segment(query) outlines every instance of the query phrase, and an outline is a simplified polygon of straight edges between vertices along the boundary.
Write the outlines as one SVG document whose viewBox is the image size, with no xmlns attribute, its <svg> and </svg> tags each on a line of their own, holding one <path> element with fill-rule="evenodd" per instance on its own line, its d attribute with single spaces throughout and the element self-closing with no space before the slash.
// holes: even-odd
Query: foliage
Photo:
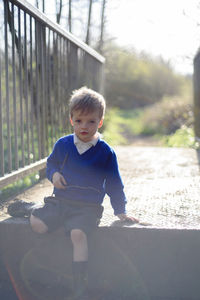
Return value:
<svg viewBox="0 0 200 300">
<path fill-rule="evenodd" d="M 195 139 L 194 131 L 193 128 L 190 128 L 184 125 L 182 127 L 177 130 L 176 131 L 175 133 L 171 135 L 165 136 L 162 139 L 163 145 L 169 147 L 189 147 L 193 148 L 198 149 L 200 148 L 200 144 Z"/>
<path fill-rule="evenodd" d="M 40 177 L 39 177 L 38 173 L 35 173 L 31 175 L 17 181 L 4 187 L 0 192 L 0 199 L 1 203 L 9 197 L 10 197 L 17 194 L 23 190 L 29 187 L 38 182 L 38 181 Z"/>
<path fill-rule="evenodd" d="M 141 118 L 142 111 L 140 110 L 121 110 L 117 108 L 111 108 L 107 111 L 106 116 L 104 121 L 104 125 L 102 128 L 103 134 L 102 132 L 103 137 L 109 144 L 114 145 L 126 145 L 130 143 L 131 139 L 141 133 L 142 129 L 142 125 Z"/>
<path fill-rule="evenodd" d="M 191 95 L 191 88 L 189 85 L 187 91 L 185 88 L 181 95 L 170 97 L 165 97 L 159 102 L 145 108 L 142 113 L 141 118 L 142 127 L 141 134 L 146 134 L 150 135 L 157 134 L 165 135 L 174 133 L 179 128 L 184 125 L 190 128 L 193 124 L 193 109 Z"/>
<path fill-rule="evenodd" d="M 105 139 L 112 144 L 128 144 L 134 136 L 142 135 L 140 136 L 151 135 L 161 140 L 164 146 L 176 146 L 191 147 L 198 148 L 198 143 L 194 140 L 193 123 L 193 115 L 191 83 L 186 81 L 179 96 L 165 97 L 159 102 L 144 108 L 129 110 L 125 110 L 113 108 L 108 110 L 105 121 L 103 134 Z"/>
<path fill-rule="evenodd" d="M 105 117 L 104 124 L 102 128 L 103 134 L 102 134 L 104 139 L 110 144 L 112 145 L 125 144 L 127 143 L 126 139 L 123 136 L 123 129 L 124 119 L 121 117 L 118 109 L 111 109 L 109 110 L 108 110 L 106 115 Z"/>
<path fill-rule="evenodd" d="M 183 77 L 174 73 L 169 63 L 165 61 L 160 57 L 153 57 L 145 53 L 137 53 L 133 50 L 122 48 L 112 43 L 105 48 L 106 64 L 105 72 L 106 74 L 105 86 L 107 99 L 109 105 L 126 109 L 140 107 L 152 104 L 158 101 L 166 95 L 171 96 L 179 94 L 183 83 Z"/>
</svg>

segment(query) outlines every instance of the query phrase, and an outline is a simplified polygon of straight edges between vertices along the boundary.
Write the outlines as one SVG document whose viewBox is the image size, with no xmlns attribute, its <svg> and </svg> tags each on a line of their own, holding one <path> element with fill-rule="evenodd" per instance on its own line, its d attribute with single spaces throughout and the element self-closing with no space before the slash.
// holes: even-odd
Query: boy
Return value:
<svg viewBox="0 0 200 300">
<path fill-rule="evenodd" d="M 70 121 L 74 130 L 74 134 L 62 137 L 55 143 L 53 150 L 47 160 L 47 176 L 54 186 L 54 193 L 55 197 L 46 202 L 43 207 L 36 208 L 31 210 L 30 223 L 32 228 L 35 232 L 42 233 L 54 230 L 59 226 L 64 225 L 66 232 L 70 234 L 71 239 L 73 246 L 73 264 L 74 286 L 74 299 L 79 300 L 88 299 L 87 288 L 88 237 L 97 227 L 103 212 L 102 202 L 106 193 L 109 195 L 114 214 L 118 216 L 120 220 L 126 220 L 132 222 L 139 222 L 135 218 L 127 216 L 125 208 L 126 204 L 126 198 L 123 189 L 123 184 L 119 172 L 116 155 L 112 148 L 99 137 L 98 129 L 103 125 L 103 121 L 105 110 L 105 101 L 102 95 L 90 89 L 84 87 L 73 92 L 69 103 Z"/>
</svg>

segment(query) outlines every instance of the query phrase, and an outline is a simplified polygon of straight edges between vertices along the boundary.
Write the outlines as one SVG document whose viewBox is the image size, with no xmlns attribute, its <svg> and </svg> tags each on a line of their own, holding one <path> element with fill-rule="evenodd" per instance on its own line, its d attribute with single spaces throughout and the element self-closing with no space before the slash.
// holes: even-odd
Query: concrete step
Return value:
<svg viewBox="0 0 200 300">
<path fill-rule="evenodd" d="M 187 230 L 144 228 L 112 227 L 100 227 L 90 240 L 89 281 L 89 287 L 92 295 L 98 295 L 96 299 L 166 299 L 173 299 L 196 300 L 200 299 L 200 287 L 199 283 L 200 273 L 200 262 L 199 258 L 200 248 L 200 230 Z M 66 237 L 63 228 L 51 234 L 37 235 L 31 231 L 28 220 L 12 218 L 0 223 L 0 241 L 1 257 L 9 273 L 11 280 L 21 300 L 53 299 L 64 300 L 69 295 L 72 284 L 72 271 L 71 267 L 72 255 L 72 247 L 69 237 Z"/>
</svg>

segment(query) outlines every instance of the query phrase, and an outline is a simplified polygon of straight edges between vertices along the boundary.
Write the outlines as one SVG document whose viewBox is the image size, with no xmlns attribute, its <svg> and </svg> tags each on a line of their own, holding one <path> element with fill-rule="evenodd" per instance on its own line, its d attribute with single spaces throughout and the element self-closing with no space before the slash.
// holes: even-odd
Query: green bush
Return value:
<svg viewBox="0 0 200 300">
<path fill-rule="evenodd" d="M 104 124 L 102 131 L 103 137 L 109 144 L 114 145 L 126 145 L 130 143 L 133 138 L 134 137 L 140 135 L 143 131 L 144 130 L 142 120 L 143 111 L 141 109 L 133 110 L 122 110 L 115 108 L 110 108 L 107 112 L 105 117 Z"/>
<path fill-rule="evenodd" d="M 176 131 L 174 134 L 166 136 L 163 137 L 162 142 L 163 140 L 163 145 L 169 147 L 190 147 L 195 149 L 199 149 L 200 148 L 200 144 L 195 139 L 194 131 L 193 128 L 190 128 L 184 125 L 182 127 L 177 130 Z"/>
<path fill-rule="evenodd" d="M 193 122 L 193 111 L 191 102 L 189 98 L 183 99 L 183 96 L 170 97 L 172 98 L 165 97 L 162 101 L 144 109 L 142 116 L 142 120 L 141 121 L 143 125 L 143 129 L 141 133 L 150 135 L 155 134 L 171 134 L 173 133 L 182 126 L 185 125 L 188 127 L 192 126 Z"/>
<path fill-rule="evenodd" d="M 112 109 L 108 110 L 105 117 L 104 124 L 102 130 L 103 134 L 102 132 L 103 137 L 108 143 L 112 145 L 125 144 L 127 143 L 126 138 L 123 137 L 123 129 L 124 119 L 121 117 L 118 109 Z"/>
</svg>

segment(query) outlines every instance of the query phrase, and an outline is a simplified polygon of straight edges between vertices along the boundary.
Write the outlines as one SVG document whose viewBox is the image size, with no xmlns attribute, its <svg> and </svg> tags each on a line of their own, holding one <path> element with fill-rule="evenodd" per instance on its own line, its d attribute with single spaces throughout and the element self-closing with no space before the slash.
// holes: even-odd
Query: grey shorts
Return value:
<svg viewBox="0 0 200 300">
<path fill-rule="evenodd" d="M 57 229 L 63 225 L 67 234 L 69 232 L 73 229 L 79 229 L 84 231 L 87 235 L 91 233 L 95 228 L 97 228 L 103 213 L 103 207 L 99 204 L 93 204 L 89 203 L 72 201 L 56 197 L 46 197 L 44 200 L 44 205 L 40 207 L 35 208 L 32 213 L 32 215 L 38 218 L 46 224 L 49 232 L 51 232 Z"/>
</svg>

